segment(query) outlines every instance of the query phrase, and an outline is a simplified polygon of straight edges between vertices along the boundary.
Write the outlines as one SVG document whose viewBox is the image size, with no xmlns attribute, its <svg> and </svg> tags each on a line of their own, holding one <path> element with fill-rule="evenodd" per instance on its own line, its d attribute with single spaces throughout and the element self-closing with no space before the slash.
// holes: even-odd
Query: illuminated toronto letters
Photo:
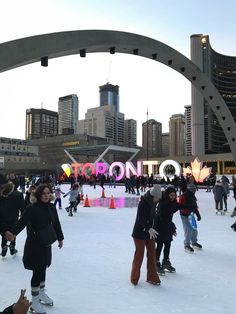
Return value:
<svg viewBox="0 0 236 314">
<path fill-rule="evenodd" d="M 154 165 L 158 165 L 158 161 L 137 161 L 136 168 L 132 162 L 128 161 L 125 164 L 118 161 L 114 161 L 110 166 L 105 163 L 101 162 L 94 163 L 96 164 L 90 163 L 86 163 L 84 164 L 80 163 L 64 164 L 61 166 L 65 174 L 69 177 L 73 173 L 76 178 L 78 174 L 85 175 L 94 175 L 98 176 L 107 173 L 111 176 L 115 173 L 116 181 L 122 180 L 125 176 L 129 178 L 133 175 L 138 176 L 142 176 L 143 172 L 143 166 L 146 165 L 148 166 L 148 174 L 154 173 L 153 168 Z M 170 176 L 170 175 L 166 173 L 166 167 L 171 164 L 175 170 L 175 174 L 179 176 L 181 173 L 181 167 L 179 163 L 173 160 L 167 160 L 160 164 L 159 172 L 161 177 L 165 177 L 168 176 L 172 178 L 174 174 Z"/>
</svg>

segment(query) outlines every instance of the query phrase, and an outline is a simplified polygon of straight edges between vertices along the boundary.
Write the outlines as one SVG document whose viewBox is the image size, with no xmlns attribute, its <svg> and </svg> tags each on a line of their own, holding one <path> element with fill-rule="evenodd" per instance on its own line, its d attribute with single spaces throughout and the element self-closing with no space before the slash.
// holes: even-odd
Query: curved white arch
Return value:
<svg viewBox="0 0 236 314">
<path fill-rule="evenodd" d="M 202 94 L 212 109 L 219 121 L 227 139 L 235 162 L 236 162 L 236 124 L 228 108 L 220 94 L 208 77 L 189 59 L 174 49 L 159 41 L 140 35 L 126 32 L 106 30 L 80 30 L 76 31 L 60 32 L 40 35 L 14 40 L 0 44 L 0 72 L 2 72 L 18 67 L 40 61 L 45 57 L 49 59 L 75 54 L 79 54 L 84 57 L 86 53 L 97 52 L 124 53 L 137 55 L 158 61 L 177 71 L 189 80 Z"/>
</svg>

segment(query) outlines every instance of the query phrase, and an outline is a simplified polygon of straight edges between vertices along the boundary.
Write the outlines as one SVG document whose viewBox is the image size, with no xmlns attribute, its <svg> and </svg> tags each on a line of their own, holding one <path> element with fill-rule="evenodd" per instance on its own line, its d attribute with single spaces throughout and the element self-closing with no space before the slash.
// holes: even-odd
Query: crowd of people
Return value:
<svg viewBox="0 0 236 314">
<path fill-rule="evenodd" d="M 115 174 L 111 177 L 102 175 L 97 178 L 93 175 L 88 178 L 81 176 L 70 178 L 70 189 L 66 194 L 61 187 L 61 181 L 55 176 L 32 177 L 28 180 L 22 176 L 11 175 L 7 176 L 0 174 L 0 229 L 2 237 L 1 248 L 1 256 L 5 257 L 8 251 L 12 255 L 17 254 L 16 241 L 17 235 L 26 227 L 26 237 L 23 256 L 23 262 L 24 268 L 32 271 L 31 284 L 31 294 L 33 300 L 29 301 L 25 296 L 25 290 L 22 290 L 19 299 L 2 313 L 26 314 L 29 307 L 37 313 L 44 314 L 46 312 L 42 304 L 53 305 L 53 301 L 46 293 L 45 287 L 46 279 L 46 270 L 51 265 L 52 255 L 51 244 L 58 240 L 58 247 L 62 248 L 64 238 L 56 207 L 58 205 L 58 210 L 62 209 L 62 197 L 69 197 L 67 210 L 70 217 L 75 212 L 83 194 L 83 186 L 86 182 L 95 188 L 98 183 L 104 192 L 106 182 L 109 188 L 116 188 Z M 193 253 L 195 249 L 202 250 L 202 245 L 198 243 L 198 234 L 197 223 L 201 218 L 195 194 L 197 188 L 197 184 L 192 176 L 174 176 L 173 181 L 161 179 L 157 180 L 152 176 L 131 176 L 131 178 L 124 178 L 124 193 L 142 195 L 138 205 L 136 218 L 132 234 L 135 248 L 130 280 L 133 285 L 137 285 L 140 277 L 140 271 L 146 247 L 147 253 L 147 282 L 159 286 L 161 282 L 159 276 L 164 275 L 166 271 L 175 273 L 175 268 L 172 264 L 170 258 L 171 245 L 173 238 L 176 234 L 176 228 L 172 218 L 176 212 L 180 213 L 184 234 L 184 248 L 186 252 Z M 227 200 L 231 185 L 236 200 L 236 179 L 233 175 L 231 184 L 227 177 L 223 176 L 217 180 L 215 175 L 211 175 L 205 182 L 207 187 L 206 192 L 212 191 L 214 198 L 216 213 L 224 213 L 228 211 Z M 43 235 L 48 228 L 53 229 L 52 239 L 46 245 L 43 239 Z M 236 221 L 231 227 L 236 232 Z M 236 216 L 236 206 L 231 216 Z"/>
</svg>

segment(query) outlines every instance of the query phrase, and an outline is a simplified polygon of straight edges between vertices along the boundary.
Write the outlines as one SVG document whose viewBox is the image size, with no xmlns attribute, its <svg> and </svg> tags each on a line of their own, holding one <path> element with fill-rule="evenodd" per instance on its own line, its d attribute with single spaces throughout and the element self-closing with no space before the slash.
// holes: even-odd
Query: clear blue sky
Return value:
<svg viewBox="0 0 236 314">
<path fill-rule="evenodd" d="M 30 108 L 40 108 L 42 103 L 44 108 L 57 111 L 58 98 L 73 93 L 78 95 L 80 104 L 79 116 L 82 120 L 87 109 L 98 106 L 99 100 L 99 86 L 109 82 L 120 86 L 120 110 L 125 114 L 125 118 L 135 118 L 138 122 L 138 144 L 141 144 L 141 123 L 145 121 L 147 106 L 149 111 L 149 118 L 155 119 L 163 124 L 163 132 L 168 131 L 168 123 L 170 115 L 178 113 L 184 113 L 184 106 L 191 103 L 190 83 L 178 73 L 159 63 L 136 56 L 131 56 L 120 54 L 113 55 L 99 53 L 88 54 L 86 58 L 71 56 L 49 60 L 49 68 L 44 68 L 38 63 L 22 67 L 0 74 L 0 103 L 1 113 L 0 136 L 20 138 L 25 138 L 25 109 Z M 236 56 L 236 27 L 235 23 L 236 9 L 236 2 L 232 0 L 220 1 L 195 1 L 191 0 L 141 1 L 122 0 L 118 1 L 68 0 L 26 0 L 16 1 L 0 1 L 0 8 L 1 15 L 0 24 L 0 42 L 46 33 L 62 31 L 92 29 L 105 29 L 125 31 L 147 36 L 163 42 L 189 57 L 190 53 L 190 34 L 202 33 L 210 36 L 211 46 L 219 53 Z"/>
</svg>

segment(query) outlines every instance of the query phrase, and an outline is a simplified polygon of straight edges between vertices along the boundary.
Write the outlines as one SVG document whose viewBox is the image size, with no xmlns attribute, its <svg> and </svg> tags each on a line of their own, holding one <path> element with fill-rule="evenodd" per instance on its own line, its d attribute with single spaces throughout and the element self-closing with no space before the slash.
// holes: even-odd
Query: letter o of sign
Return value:
<svg viewBox="0 0 236 314">
<path fill-rule="evenodd" d="M 167 178 L 167 175 L 165 170 L 168 165 L 172 165 L 175 169 L 175 175 L 180 176 L 181 172 L 181 167 L 179 163 L 173 160 L 164 160 L 166 161 L 162 162 L 159 168 L 159 174 L 162 178 L 163 177 Z M 171 179 L 173 179 L 174 175 L 168 177 Z"/>
</svg>

